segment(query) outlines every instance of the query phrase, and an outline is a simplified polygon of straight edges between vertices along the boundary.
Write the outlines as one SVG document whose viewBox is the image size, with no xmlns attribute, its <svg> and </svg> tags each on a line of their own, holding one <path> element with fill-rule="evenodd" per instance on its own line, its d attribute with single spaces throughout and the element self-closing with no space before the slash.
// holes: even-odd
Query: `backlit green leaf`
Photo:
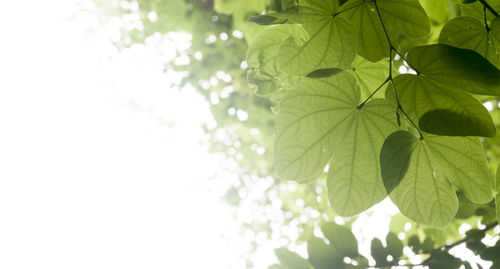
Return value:
<svg viewBox="0 0 500 269">
<path fill-rule="evenodd" d="M 427 144 L 427 140 L 420 140 L 409 132 L 403 131 L 397 131 L 389 136 L 384 143 L 381 152 L 382 179 L 391 191 L 389 195 L 392 201 L 397 205 L 401 212 L 409 218 L 419 223 L 433 227 L 441 228 L 446 227 L 456 213 L 458 205 L 456 195 L 452 186 L 448 181 L 439 164 L 433 155 L 431 147 Z M 407 164 L 407 168 L 405 173 L 395 173 L 391 170 L 401 171 L 401 164 L 399 157 L 409 160 Z"/>
<path fill-rule="evenodd" d="M 291 79 L 290 76 L 279 71 L 277 66 L 276 55 L 281 44 L 285 40 L 291 37 L 299 40 L 303 40 L 307 39 L 307 33 L 298 25 L 287 24 L 268 28 L 258 35 L 251 44 L 248 50 L 247 55 L 248 72 L 247 77 L 249 85 L 259 96 L 267 96 L 281 89 L 284 85 L 286 80 Z"/>
<path fill-rule="evenodd" d="M 357 241 L 352 232 L 347 228 L 343 226 L 332 223 L 322 224 L 321 229 L 323 233 L 330 243 L 329 245 L 335 249 L 339 256 L 344 257 L 349 257 L 354 258 L 358 256 L 358 246 Z"/>
<path fill-rule="evenodd" d="M 337 268 L 341 269 L 344 268 L 343 257 L 339 256 L 332 247 L 328 245 L 321 239 L 316 237 L 313 237 L 308 240 L 307 244 L 307 248 L 309 259 L 311 263 L 315 269 L 326 269 Z"/>
<path fill-rule="evenodd" d="M 474 94 L 493 95 L 500 95 L 500 71 L 487 60 L 477 53 L 471 50 L 456 48 L 451 46 L 439 44 L 435 45 L 422 46 L 413 48 L 408 54 L 407 59 L 411 66 L 419 73 L 440 84 L 444 87 L 446 87 L 464 90 Z"/>
<path fill-rule="evenodd" d="M 432 79 L 427 76 L 404 74 L 394 78 L 394 85 L 397 91 L 400 103 L 407 113 L 415 115 L 418 120 L 419 127 L 423 130 L 430 133 L 442 135 L 467 136 L 494 136 L 496 132 L 491 116 L 483 105 L 473 97 L 462 91 L 448 88 Z M 392 85 L 388 85 L 387 94 L 392 94 Z"/>
<path fill-rule="evenodd" d="M 387 100 L 379 99 L 375 99 L 364 106 L 361 110 L 357 111 L 349 121 L 350 127 L 346 136 L 335 152 L 330 165 L 330 171 L 327 178 L 329 197 L 333 209 L 339 214 L 345 216 L 350 216 L 361 212 L 367 209 L 387 196 L 386 192 L 382 183 L 379 164 L 379 153 L 385 138 L 393 131 L 396 130 L 396 121 L 395 106 L 391 105 Z"/>
<path fill-rule="evenodd" d="M 321 173 L 329 159 L 334 155 L 330 165 L 330 170 L 327 181 L 330 201 L 335 211 L 339 214 L 347 216 L 357 214 L 383 199 L 386 195 L 381 179 L 379 164 L 379 152 L 385 137 L 396 129 L 395 106 L 386 100 L 376 99 L 365 104 L 361 109 L 356 108 L 360 103 L 360 96 L 359 89 L 353 76 L 344 71 L 331 77 L 319 79 L 305 78 L 285 95 L 281 103 L 276 123 L 275 166 L 278 175 L 284 178 L 292 180 L 302 180 L 315 177 Z"/>
<path fill-rule="evenodd" d="M 392 256 L 393 260 L 397 260 L 398 259 L 402 256 L 403 252 L 403 243 L 399 239 L 395 233 L 389 232 L 387 235 L 386 239 L 387 247 L 387 253 Z"/>
<path fill-rule="evenodd" d="M 475 203 L 481 204 L 490 202 L 492 198 L 492 191 L 486 159 L 482 146 L 478 138 L 470 137 L 448 137 L 427 135 L 425 139 L 429 148 L 431 149 L 436 159 L 440 164 L 446 176 L 451 183 L 463 192 L 468 199 Z"/>
<path fill-rule="evenodd" d="M 280 177 L 291 180 L 302 180 L 312 178 L 320 174 L 331 157 L 334 151 L 340 144 L 350 128 L 355 117 L 360 98 L 359 89 L 353 76 L 344 71 L 332 77 L 319 79 L 305 78 L 285 94 L 281 102 L 275 125 L 276 132 L 274 162 L 277 173 Z"/>
<path fill-rule="evenodd" d="M 297 254 L 288 250 L 289 249 L 283 248 L 279 248 L 274 251 L 280 262 L 281 267 L 278 268 L 289 269 L 312 269 L 311 265 L 308 261 Z"/>
<path fill-rule="evenodd" d="M 384 264 L 387 263 L 387 254 L 385 249 L 383 246 L 381 241 L 377 238 L 373 238 L 371 242 L 371 255 L 378 265 Z"/>
<path fill-rule="evenodd" d="M 348 10 L 340 15 L 344 17 L 354 24 L 355 27 L 358 34 L 358 54 L 363 57 L 373 62 L 379 61 L 381 59 L 389 56 L 389 44 L 387 40 L 381 23 L 375 10 L 373 2 L 367 2 L 363 3 L 363 0 L 351 0 L 342 7 L 343 9 Z M 387 27 L 388 33 L 395 45 L 396 39 L 391 29 Z"/>
<path fill-rule="evenodd" d="M 303 24 L 303 28 L 308 32 L 310 38 L 304 42 L 298 43 L 292 38 L 285 41 L 281 46 L 278 53 L 278 65 L 281 70 L 291 74 L 304 76 L 317 69 L 332 68 L 339 68 L 344 69 L 350 66 L 356 54 L 356 37 L 353 25 L 343 18 L 339 17 L 333 18 L 329 15 L 317 21 Z"/>
<path fill-rule="evenodd" d="M 387 59 L 383 59 L 378 62 L 374 63 L 370 62 L 359 56 L 355 58 L 355 59 L 352 65 L 353 69 L 351 72 L 356 78 L 361 89 L 361 99 L 365 99 L 378 87 L 387 79 L 388 75 L 389 62 Z M 373 97 L 383 97 L 384 94 L 383 91 L 378 91 Z"/>
<path fill-rule="evenodd" d="M 484 19 L 484 7 L 479 1 L 475 1 L 474 3 L 467 4 L 460 6 L 462 7 L 462 11 L 464 15 L 473 17 L 477 19 L 478 20 L 483 21 Z M 492 8 L 498 12 L 500 9 L 500 0 L 486 0 L 486 1 Z M 488 22 L 491 22 L 495 17 L 492 13 L 487 10 L 486 9 L 486 13 Z M 467 1 L 463 0 L 464 4 L 471 1 Z M 461 1 L 459 0 L 454 0 L 457 1 Z"/>
<path fill-rule="evenodd" d="M 482 22 L 474 18 L 465 16 L 466 17 L 459 17 L 449 21 L 443 28 L 440 35 L 439 40 L 440 44 L 445 44 L 460 48 L 474 50 L 490 61 L 494 65 L 498 66 L 499 62 L 499 55 L 496 50 L 495 41 L 491 32 L 488 32 Z M 494 27 L 498 29 L 498 26 Z"/>
<path fill-rule="evenodd" d="M 417 0 L 375 0 L 379 8 L 382 19 L 392 26 L 396 31 L 403 35 L 413 38 L 419 38 L 428 35 L 430 31 L 430 23 L 426 13 Z"/>
</svg>

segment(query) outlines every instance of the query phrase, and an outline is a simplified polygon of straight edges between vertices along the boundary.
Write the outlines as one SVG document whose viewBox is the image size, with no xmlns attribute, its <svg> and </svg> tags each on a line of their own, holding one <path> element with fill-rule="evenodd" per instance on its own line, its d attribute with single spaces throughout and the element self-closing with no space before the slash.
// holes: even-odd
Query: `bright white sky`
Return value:
<svg viewBox="0 0 500 269">
<path fill-rule="evenodd" d="M 204 137 L 199 125 L 209 115 L 206 102 L 192 90 L 181 92 L 169 89 L 170 81 L 147 49 L 140 47 L 119 55 L 102 34 L 87 32 L 85 22 L 64 20 L 74 9 L 73 1 L 6 1 L 0 10 L 0 31 L 2 35 L 0 46 L 0 268 L 208 268 L 226 268 L 243 263 L 238 260 L 244 244 L 227 245 L 219 234 L 233 236 L 237 231 L 230 209 L 218 200 L 218 193 L 207 191 L 208 177 L 214 174 L 220 160 L 209 155 L 199 143 Z M 165 123 L 174 123 L 176 128 L 168 129 Z M 106 61 L 106 56 L 113 56 L 113 61 Z"/>
</svg>

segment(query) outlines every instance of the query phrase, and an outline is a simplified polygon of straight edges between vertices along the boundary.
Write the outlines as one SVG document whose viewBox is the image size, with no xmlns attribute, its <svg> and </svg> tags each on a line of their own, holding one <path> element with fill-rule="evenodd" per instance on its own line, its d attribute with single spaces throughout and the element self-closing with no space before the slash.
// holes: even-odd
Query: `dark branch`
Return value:
<svg viewBox="0 0 500 269">
<path fill-rule="evenodd" d="M 478 0 L 481 4 L 491 12 L 495 17 L 499 17 L 499 14 L 484 0 Z"/>
</svg>

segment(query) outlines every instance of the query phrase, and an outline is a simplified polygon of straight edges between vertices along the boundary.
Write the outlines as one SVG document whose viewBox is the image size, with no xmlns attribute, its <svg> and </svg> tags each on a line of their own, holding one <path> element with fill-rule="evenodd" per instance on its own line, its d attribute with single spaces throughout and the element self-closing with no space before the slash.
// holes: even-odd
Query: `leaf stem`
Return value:
<svg viewBox="0 0 500 269">
<path fill-rule="evenodd" d="M 489 32 L 490 32 L 491 29 L 490 28 L 487 21 L 486 6 L 483 6 L 484 17 L 484 21 L 485 27 L 488 33 Z"/>
<path fill-rule="evenodd" d="M 376 12 L 383 29 L 386 39 L 389 45 L 389 74 L 388 79 L 391 83 L 392 88 L 394 93 L 397 104 L 396 114 L 398 126 L 402 126 L 401 125 L 399 110 L 406 117 L 413 127 L 417 130 L 421 140 L 425 139 L 424 138 L 423 134 L 419 128 L 408 115 L 402 106 L 399 100 L 396 88 L 394 82 L 392 74 L 392 66 L 393 58 L 392 53 L 393 51 L 400 55 L 407 64 L 418 73 L 418 70 L 414 69 L 402 54 L 398 52 L 396 48 L 393 45 L 391 41 L 387 30 L 382 18 L 377 4 L 377 0 L 373 0 Z"/>
<path fill-rule="evenodd" d="M 334 17 L 342 13 L 357 7 L 370 2 L 374 2 L 374 0 L 366 0 L 362 1 L 362 2 L 352 6 L 348 7 L 344 9 L 342 9 L 339 11 L 333 14 L 332 13 L 332 17 Z"/>
<path fill-rule="evenodd" d="M 478 0 L 481 4 L 491 12 L 495 17 L 499 17 L 500 16 L 488 3 L 484 0 Z"/>
<path fill-rule="evenodd" d="M 385 269 L 386 268 L 391 268 L 394 266 L 400 266 L 404 267 L 411 268 L 418 266 L 423 266 L 427 265 L 435 259 L 431 256 L 429 257 L 418 264 L 413 264 L 399 265 L 399 261 L 403 260 L 404 259 L 395 260 L 387 263 L 381 266 L 377 266 L 376 268 Z M 465 238 L 459 240 L 450 244 L 438 247 L 430 251 L 430 252 L 435 251 L 447 251 L 463 243 L 470 241 L 470 238 L 465 237 Z M 499 224 L 497 220 L 495 222 L 488 224 L 485 228 L 481 229 L 482 232 L 486 232 L 494 228 Z M 371 266 L 373 267 L 368 267 L 370 268 L 374 268 L 376 267 Z"/>
<path fill-rule="evenodd" d="M 390 81 L 390 79 L 388 76 L 381 85 L 374 91 L 359 105 L 358 105 L 357 109 L 359 110 L 374 96 L 386 83 Z"/>
</svg>

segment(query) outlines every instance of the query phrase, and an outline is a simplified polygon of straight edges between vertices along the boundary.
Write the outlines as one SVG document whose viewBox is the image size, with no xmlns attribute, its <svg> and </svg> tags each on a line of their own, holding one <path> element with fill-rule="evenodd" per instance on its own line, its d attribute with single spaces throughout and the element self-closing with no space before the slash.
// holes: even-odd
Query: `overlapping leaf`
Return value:
<svg viewBox="0 0 500 269">
<path fill-rule="evenodd" d="M 424 10 L 417 0 L 376 0 L 382 19 L 385 21 L 399 33 L 412 38 L 417 38 L 425 36 L 430 33 L 430 22 Z"/>
<path fill-rule="evenodd" d="M 268 14 L 251 18 L 250 21 L 261 24 L 267 24 L 282 23 L 286 21 L 300 24 L 308 34 L 309 38 L 303 42 L 298 42 L 295 39 L 291 38 L 283 42 L 278 53 L 278 64 L 280 69 L 290 74 L 304 76 L 318 69 L 339 68 L 344 69 L 348 68 L 354 59 L 356 52 L 357 43 L 355 30 L 354 26 L 343 17 L 332 16 L 337 8 L 336 1 L 308 0 L 300 2 L 300 6 L 292 7 L 281 13 Z"/>
<path fill-rule="evenodd" d="M 441 228 L 446 227 L 456 213 L 458 206 L 457 198 L 453 187 L 448 181 L 439 162 L 434 156 L 431 148 L 427 141 L 417 139 L 413 134 L 405 131 L 397 131 L 389 136 L 382 147 L 380 160 L 381 160 L 382 177 L 387 190 L 392 201 L 397 205 L 401 212 L 409 218 L 419 223 L 433 227 Z"/>
<path fill-rule="evenodd" d="M 288 250 L 289 249 L 283 248 L 278 248 L 280 249 L 275 249 L 275 254 L 279 260 L 280 261 L 280 265 L 275 265 L 275 268 L 286 269 L 312 269 L 313 267 L 308 261 L 297 254 Z"/>
<path fill-rule="evenodd" d="M 361 99 L 365 99 L 378 87 L 387 79 L 388 75 L 389 61 L 385 59 L 375 63 L 373 63 L 363 58 L 358 56 L 354 61 L 352 65 L 353 68 L 351 72 L 356 78 L 360 87 L 361 91 Z M 383 93 L 384 92 L 380 91 L 373 96 L 375 97 L 383 97 Z"/>
<path fill-rule="evenodd" d="M 346 264 L 343 261 L 345 257 L 355 258 L 359 256 L 358 250 L 357 241 L 352 232 L 346 227 L 332 223 L 327 223 L 321 226 L 321 230 L 330 243 L 326 244 L 322 239 L 313 236 L 308 242 L 308 249 L 309 259 L 316 269 L 324 269 L 337 268 L 339 269 L 346 268 Z"/>
<path fill-rule="evenodd" d="M 442 135 L 473 136 L 494 136 L 496 132 L 492 119 L 485 107 L 472 96 L 460 90 L 451 89 L 426 76 L 405 74 L 396 77 L 394 80 L 394 85 L 397 90 L 399 101 L 407 113 L 415 115 L 418 120 L 419 127 L 423 130 L 430 133 Z M 392 85 L 388 86 L 387 95 L 392 95 Z"/>
<path fill-rule="evenodd" d="M 356 42 L 355 29 L 346 19 L 339 17 L 332 18 L 330 14 L 325 14 L 321 19 L 306 23 L 301 26 L 308 32 L 310 38 L 304 42 L 298 43 L 293 39 L 286 40 L 281 46 L 278 53 L 278 64 L 280 69 L 291 74 L 304 76 L 317 69 L 330 68 L 340 68 L 344 69 L 350 66 L 356 54 Z"/>
<path fill-rule="evenodd" d="M 358 246 L 357 241 L 352 232 L 347 228 L 343 226 L 332 223 L 326 223 L 321 226 L 321 230 L 325 237 L 329 240 L 330 244 L 329 245 L 334 248 L 337 255 L 335 256 L 344 257 L 349 257 L 354 258 L 358 256 Z"/>
<path fill-rule="evenodd" d="M 500 57 L 499 52 L 500 48 L 497 44 L 499 40 L 495 40 L 494 34 L 500 31 L 498 23 L 492 24 L 491 30 L 488 31 L 482 22 L 474 18 L 465 16 L 456 18 L 447 22 L 441 31 L 439 39 L 440 43 L 449 45 L 460 48 L 474 50 L 490 61 L 494 66 L 499 66 Z"/>
<path fill-rule="evenodd" d="M 341 16 L 345 17 L 354 24 L 358 32 L 358 54 L 373 62 L 389 56 L 389 44 L 383 27 L 376 10 L 374 1 L 355 0 L 351 0 L 341 7 Z M 380 12 L 380 16 L 385 25 L 385 29 L 390 39 L 393 46 L 397 47 L 397 39 L 393 29 L 400 34 L 406 36 L 413 38 L 422 37 L 428 34 L 430 30 L 430 23 L 424 10 L 416 0 L 376 0 Z"/>
<path fill-rule="evenodd" d="M 358 35 L 358 54 L 363 57 L 373 62 L 379 61 L 381 59 L 389 56 L 389 43 L 386 38 L 382 25 L 372 2 L 364 2 L 361 0 L 350 0 L 341 8 L 346 11 L 340 14 L 340 16 L 347 18 L 356 28 Z M 392 30 L 388 27 L 388 32 L 392 39 L 395 44 L 396 39 Z"/>
<path fill-rule="evenodd" d="M 254 89 L 257 95 L 263 96 L 267 96 L 279 90 L 283 87 L 287 80 L 294 79 L 290 75 L 280 72 L 277 65 L 276 55 L 282 42 L 288 38 L 292 38 L 300 40 L 307 40 L 307 35 L 299 25 L 294 25 L 288 24 L 286 25 L 273 26 L 265 30 L 257 36 L 250 46 L 247 53 L 247 62 L 249 70 L 247 76 L 249 85 Z"/>
<path fill-rule="evenodd" d="M 470 50 L 457 48 L 446 45 L 439 44 L 425 46 L 415 47 L 408 53 L 407 60 L 418 73 L 427 77 L 446 87 L 452 87 L 457 89 L 461 89 L 474 94 L 491 95 L 500 95 L 500 71 L 487 60 L 477 53 Z"/>
<path fill-rule="evenodd" d="M 484 6 L 478 1 L 476 1 L 472 3 L 466 3 L 472 1 L 462 1 L 467 4 L 462 5 L 462 11 L 464 15 L 473 17 L 477 19 L 478 20 L 483 21 L 484 19 Z M 486 1 L 494 10 L 499 11 L 500 9 L 500 0 L 488 0 Z M 495 19 L 495 17 L 490 11 L 486 10 L 487 21 L 490 22 Z"/>
<path fill-rule="evenodd" d="M 284 178 L 292 180 L 302 180 L 314 177 L 320 174 L 333 154 L 328 181 L 328 188 L 331 204 L 337 213 L 343 215 L 354 215 L 368 208 L 386 196 L 381 179 L 378 159 L 380 150 L 385 137 L 396 129 L 395 108 L 388 100 L 378 99 L 369 102 L 360 109 L 356 108 L 360 102 L 360 92 L 355 79 L 352 75 L 344 71 L 331 77 L 319 79 L 305 78 L 293 89 L 286 94 L 280 104 L 280 110 L 276 121 L 275 166 L 278 175 Z"/>
<path fill-rule="evenodd" d="M 316 237 L 313 237 L 307 241 L 307 247 L 309 259 L 315 269 L 343 268 L 344 268 L 343 258 L 336 253 L 335 249 L 328 245 L 322 240 Z"/>
</svg>

